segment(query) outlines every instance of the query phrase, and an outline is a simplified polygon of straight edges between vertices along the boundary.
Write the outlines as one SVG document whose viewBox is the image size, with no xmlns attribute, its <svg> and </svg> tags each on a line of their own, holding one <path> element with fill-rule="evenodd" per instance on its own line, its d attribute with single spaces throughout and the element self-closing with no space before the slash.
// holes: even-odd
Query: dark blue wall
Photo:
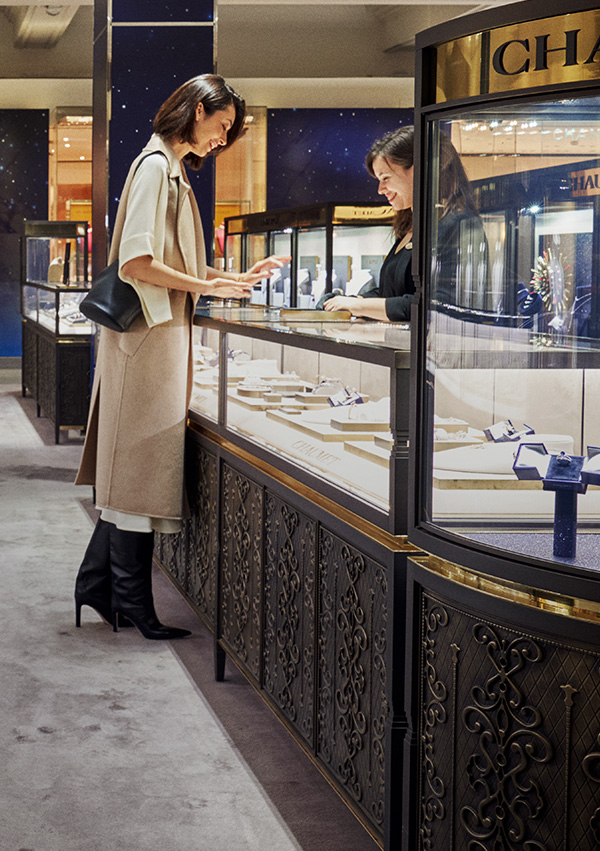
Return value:
<svg viewBox="0 0 600 851">
<path fill-rule="evenodd" d="M 23 219 L 43 220 L 48 218 L 48 130 L 49 118 L 47 110 L 0 110 L 0 357 L 21 356 L 21 325 L 19 292 L 20 270 L 20 236 L 23 231 Z"/>
<path fill-rule="evenodd" d="M 112 55 L 112 109 L 109 134 L 109 186 L 108 205 L 110 228 L 113 224 L 119 198 L 131 163 L 151 136 L 153 119 L 160 106 L 175 89 L 192 77 L 213 71 L 213 26 L 176 26 L 179 21 L 211 22 L 213 14 L 213 0 L 196 0 L 193 4 L 178 0 L 113 0 Z M 212 224 L 214 204 L 214 165 L 211 157 L 199 172 L 186 170 L 199 205 L 204 227 L 207 249 L 212 245 Z M 142 21 L 175 23 L 167 27 L 150 26 Z M 118 22 L 136 22 L 136 26 L 119 27 Z"/>
<path fill-rule="evenodd" d="M 271 209 L 330 201 L 361 203 L 382 201 L 377 194 L 377 184 L 364 167 L 365 156 L 374 141 L 391 129 L 413 123 L 413 109 L 358 108 L 354 109 L 273 109 L 268 111 L 267 136 L 267 208 Z"/>
</svg>

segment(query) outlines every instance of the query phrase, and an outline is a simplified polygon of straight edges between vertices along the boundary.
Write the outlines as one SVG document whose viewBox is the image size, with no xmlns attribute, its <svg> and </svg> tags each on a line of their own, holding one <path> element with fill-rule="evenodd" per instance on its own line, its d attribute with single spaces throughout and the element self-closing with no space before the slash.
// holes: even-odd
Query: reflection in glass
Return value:
<svg viewBox="0 0 600 851">
<path fill-rule="evenodd" d="M 269 280 L 270 295 L 269 304 L 275 307 L 289 307 L 291 304 L 291 264 L 289 261 L 280 269 L 274 271 Z M 291 256 L 292 252 L 291 247 L 291 229 L 287 229 L 283 232 L 273 232 L 271 235 L 271 249 L 269 253 L 280 256 Z"/>
</svg>

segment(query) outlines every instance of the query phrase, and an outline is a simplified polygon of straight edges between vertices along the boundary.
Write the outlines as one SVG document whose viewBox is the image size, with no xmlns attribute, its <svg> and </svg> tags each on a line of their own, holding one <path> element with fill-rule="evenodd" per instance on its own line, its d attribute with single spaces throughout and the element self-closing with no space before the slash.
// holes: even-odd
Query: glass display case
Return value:
<svg viewBox="0 0 600 851">
<path fill-rule="evenodd" d="M 33 321 L 53 332 L 56 336 L 63 335 L 90 335 L 92 331 L 91 322 L 79 311 L 79 304 L 88 291 L 88 287 L 65 287 L 57 285 L 27 283 L 22 286 L 22 316 Z"/>
<path fill-rule="evenodd" d="M 585 82 L 565 92 L 537 93 L 533 99 L 517 91 L 485 103 L 476 97 L 450 106 L 444 85 L 457 86 L 439 77 L 437 92 L 444 109 L 423 108 L 420 129 L 422 181 L 420 274 L 422 282 L 420 344 L 427 367 L 418 440 L 422 470 L 418 523 L 487 547 L 588 571 L 600 569 L 600 495 L 596 479 L 585 475 L 600 442 L 599 414 L 600 350 L 599 330 L 600 262 L 600 95 Z M 579 492 L 572 509 L 580 530 L 570 551 L 557 545 L 558 500 L 556 492 L 542 476 L 523 478 L 514 467 L 517 450 L 524 444 L 541 446 L 570 466 L 583 457 L 585 489 Z M 502 36 L 491 31 L 493 45 Z M 517 54 L 517 42 L 506 48 Z"/>
<path fill-rule="evenodd" d="M 360 504 L 360 514 L 368 515 L 385 528 L 398 534 L 405 532 L 409 359 L 409 326 L 359 321 L 332 322 L 324 311 L 311 311 L 311 317 L 299 322 L 293 311 L 251 308 L 211 309 L 196 314 L 194 353 L 195 371 L 191 413 L 210 420 L 218 430 L 269 459 L 279 468 L 283 465 L 320 490 L 342 495 L 341 502 Z"/>
<path fill-rule="evenodd" d="M 336 290 L 352 296 L 378 285 L 379 270 L 393 243 L 392 223 L 393 209 L 384 205 L 325 204 L 233 217 L 225 220 L 225 246 L 226 268 L 246 270 L 257 260 L 271 254 L 291 256 L 292 260 L 279 272 L 255 287 L 252 302 L 276 307 L 314 308 L 325 293 Z"/>
<path fill-rule="evenodd" d="M 88 249 L 88 222 L 69 222 L 25 221 L 22 254 L 21 310 L 23 317 L 31 320 L 50 330 L 56 335 L 91 334 L 91 324 L 79 310 L 79 304 L 89 288 Z"/>
<path fill-rule="evenodd" d="M 29 391 L 38 403 L 38 414 L 42 411 L 54 421 L 57 443 L 61 429 L 84 429 L 86 421 L 90 390 L 91 322 L 79 311 L 79 304 L 89 289 L 88 222 L 43 222 L 25 221 L 22 243 L 21 290 L 22 335 L 23 339 L 22 374 L 23 394 Z"/>
<path fill-rule="evenodd" d="M 88 257 L 88 223 L 76 221 L 26 221 L 24 223 L 23 258 L 23 281 L 36 284 L 51 284 L 76 287 L 85 285 L 89 280 Z"/>
<path fill-rule="evenodd" d="M 597 671 L 600 636 L 600 470 L 598 297 L 600 293 L 600 9 L 588 0 L 529 0 L 453 20 L 417 36 L 415 247 L 416 302 L 413 347 L 414 404 L 410 442 L 412 460 L 409 540 L 427 555 L 409 558 L 406 594 L 410 604 L 406 635 L 407 681 L 404 815 L 402 848 L 467 849 L 597 847 L 600 840 L 598 686 Z"/>
</svg>

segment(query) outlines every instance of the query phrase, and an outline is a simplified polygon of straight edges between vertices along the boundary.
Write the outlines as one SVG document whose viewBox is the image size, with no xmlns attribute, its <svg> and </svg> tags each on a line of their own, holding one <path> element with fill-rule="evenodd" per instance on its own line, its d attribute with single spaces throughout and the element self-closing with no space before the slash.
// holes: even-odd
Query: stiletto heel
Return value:
<svg viewBox="0 0 600 851">
<path fill-rule="evenodd" d="M 101 618 L 108 624 L 112 624 L 110 557 L 110 525 L 99 518 L 87 548 L 77 576 L 74 593 L 76 610 L 75 622 L 77 627 L 81 627 L 81 609 L 84 605 L 94 609 Z M 131 624 L 122 622 L 122 626 L 131 626 Z"/>
<path fill-rule="evenodd" d="M 113 624 L 113 619 L 112 612 L 108 604 L 91 597 L 86 597 L 85 595 L 76 593 L 75 597 L 76 613 L 75 623 L 77 628 L 81 626 L 81 610 L 82 606 L 86 605 L 95 611 L 105 623 L 109 625 Z M 131 627 L 134 625 L 126 618 L 122 616 L 120 624 L 122 628 Z"/>
</svg>

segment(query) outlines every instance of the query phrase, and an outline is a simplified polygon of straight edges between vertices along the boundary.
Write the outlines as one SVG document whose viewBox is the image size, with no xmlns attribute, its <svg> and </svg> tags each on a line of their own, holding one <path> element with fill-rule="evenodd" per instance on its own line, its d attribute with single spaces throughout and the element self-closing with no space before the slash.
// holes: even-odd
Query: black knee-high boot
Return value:
<svg viewBox="0 0 600 851">
<path fill-rule="evenodd" d="M 100 518 L 97 522 L 87 548 L 77 576 L 75 586 L 76 626 L 81 627 L 81 606 L 86 605 L 94 609 L 108 624 L 112 624 L 111 583 L 110 556 L 110 525 Z M 121 626 L 133 626 L 129 621 L 122 621 Z"/>
<path fill-rule="evenodd" d="M 152 590 L 152 562 L 154 534 L 121 530 L 111 524 L 110 535 L 110 559 L 112 583 L 112 604 L 114 629 L 117 630 L 123 616 L 129 619 L 147 639 L 170 639 L 186 637 L 191 634 L 188 630 L 161 625 L 155 611 Z"/>
</svg>

